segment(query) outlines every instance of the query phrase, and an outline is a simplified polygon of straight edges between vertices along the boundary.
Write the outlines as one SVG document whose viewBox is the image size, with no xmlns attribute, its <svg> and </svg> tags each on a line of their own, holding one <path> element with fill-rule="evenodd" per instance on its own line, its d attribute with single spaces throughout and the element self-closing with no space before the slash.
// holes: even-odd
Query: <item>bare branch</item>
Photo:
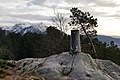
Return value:
<svg viewBox="0 0 120 80">
<path fill-rule="evenodd" d="M 53 26 L 54 25 L 59 28 L 62 32 L 67 32 L 68 28 L 69 30 L 67 22 L 67 18 L 65 18 L 65 16 L 61 13 L 57 13 L 54 9 L 54 13 L 55 17 L 52 17 L 51 20 L 53 22 Z"/>
</svg>

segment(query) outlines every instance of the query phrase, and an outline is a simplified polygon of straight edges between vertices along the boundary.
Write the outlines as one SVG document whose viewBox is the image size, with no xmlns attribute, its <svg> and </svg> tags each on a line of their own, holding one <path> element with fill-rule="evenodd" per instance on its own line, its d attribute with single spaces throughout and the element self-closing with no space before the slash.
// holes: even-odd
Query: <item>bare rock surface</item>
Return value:
<svg viewBox="0 0 120 80">
<path fill-rule="evenodd" d="M 36 80 L 120 80 L 120 67 L 114 63 L 108 60 L 102 60 L 96 59 L 94 60 L 89 54 L 81 53 L 73 55 L 72 55 L 67 52 L 65 52 L 58 55 L 53 55 L 49 57 L 43 58 L 28 58 L 17 61 L 16 61 L 18 68 L 17 72 L 16 70 L 16 75 L 23 77 L 25 77 L 30 80 L 31 76 L 33 76 L 37 78 Z M 30 78 L 27 78 L 28 77 Z"/>
</svg>

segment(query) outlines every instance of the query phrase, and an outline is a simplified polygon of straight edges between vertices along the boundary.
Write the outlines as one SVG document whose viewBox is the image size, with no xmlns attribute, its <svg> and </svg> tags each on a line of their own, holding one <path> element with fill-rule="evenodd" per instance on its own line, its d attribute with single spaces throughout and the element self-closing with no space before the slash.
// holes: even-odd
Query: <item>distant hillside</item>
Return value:
<svg viewBox="0 0 120 80">
<path fill-rule="evenodd" d="M 120 38 L 117 38 L 109 36 L 101 35 L 99 35 L 97 36 L 99 40 L 103 42 L 110 43 L 112 41 L 114 41 L 116 45 L 117 44 L 120 48 Z"/>
</svg>

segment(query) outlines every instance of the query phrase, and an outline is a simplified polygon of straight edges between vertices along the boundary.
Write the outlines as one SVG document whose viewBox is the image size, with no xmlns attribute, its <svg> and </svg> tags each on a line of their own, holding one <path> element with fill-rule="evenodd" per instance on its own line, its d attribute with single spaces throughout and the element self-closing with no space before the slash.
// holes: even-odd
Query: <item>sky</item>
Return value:
<svg viewBox="0 0 120 80">
<path fill-rule="evenodd" d="M 120 36 L 120 0 L 0 0 L 0 26 L 2 26 L 9 25 L 9 26 L 13 25 L 17 23 L 25 23 L 23 22 L 38 23 L 42 22 L 47 25 L 48 25 L 52 24 L 50 18 L 54 16 L 54 10 L 55 10 L 59 13 L 60 13 L 64 14 L 68 19 L 70 15 L 70 9 L 73 7 L 77 7 L 81 10 L 85 12 L 90 12 L 90 14 L 94 16 L 94 17 L 98 19 L 98 28 L 96 28 L 98 32 L 98 34 L 106 35 L 119 36 Z"/>
</svg>

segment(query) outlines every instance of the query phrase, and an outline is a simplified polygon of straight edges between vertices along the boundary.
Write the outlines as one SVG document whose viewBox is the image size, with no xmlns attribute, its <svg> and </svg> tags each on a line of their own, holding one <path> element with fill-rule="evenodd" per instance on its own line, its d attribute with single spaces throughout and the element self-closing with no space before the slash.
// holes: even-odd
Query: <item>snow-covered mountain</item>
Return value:
<svg viewBox="0 0 120 80">
<path fill-rule="evenodd" d="M 26 34 L 28 32 L 36 33 L 40 34 L 45 32 L 47 27 L 48 26 L 46 26 L 42 23 L 37 24 L 27 23 L 20 23 L 18 24 L 13 25 L 15 26 L 7 27 L 2 27 L 2 30 L 6 30 L 11 32 L 20 33 L 22 35 Z"/>
<path fill-rule="evenodd" d="M 13 26 L 8 26 L 0 27 L 1 28 L 3 29 L 1 30 L 6 30 L 11 32 L 15 32 L 16 34 L 19 33 L 22 35 L 27 34 L 25 33 L 30 32 L 35 33 L 42 34 L 46 32 L 47 25 L 46 27 L 43 23 L 36 24 L 28 23 L 18 23 L 20 24 L 16 24 Z M 116 42 L 114 43 L 118 45 L 119 48 L 120 46 L 120 39 L 117 35 L 117 38 L 109 36 L 101 35 L 99 35 L 97 36 L 99 40 L 103 42 L 110 43 L 112 41 Z"/>
</svg>

